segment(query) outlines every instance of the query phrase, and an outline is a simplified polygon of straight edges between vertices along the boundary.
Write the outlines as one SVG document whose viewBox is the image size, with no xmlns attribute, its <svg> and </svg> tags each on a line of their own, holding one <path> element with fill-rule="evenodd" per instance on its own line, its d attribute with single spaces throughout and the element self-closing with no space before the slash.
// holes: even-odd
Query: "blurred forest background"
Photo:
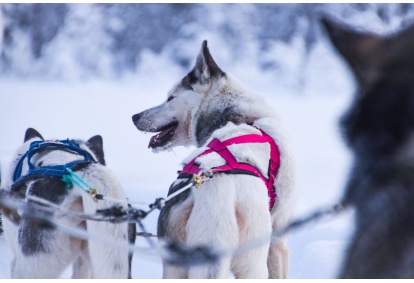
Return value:
<svg viewBox="0 0 414 283">
<path fill-rule="evenodd" d="M 1 4 L 0 11 L 3 15 L 3 50 L 0 60 L 0 74 L 21 77 L 41 77 L 65 79 L 110 78 L 122 77 L 127 73 L 134 73 L 146 56 L 160 56 L 186 70 L 192 66 L 195 54 L 194 46 L 200 46 L 202 40 L 208 39 L 219 62 L 237 62 L 241 66 L 255 66 L 276 76 L 288 73 L 293 77 L 285 77 L 290 81 L 294 76 L 296 84 L 303 74 L 304 65 L 315 47 L 324 37 L 318 21 L 321 14 L 333 16 L 348 24 L 377 32 L 391 32 L 412 22 L 414 11 L 414 4 Z M 287 51 L 291 53 L 290 60 L 284 60 Z"/>
</svg>

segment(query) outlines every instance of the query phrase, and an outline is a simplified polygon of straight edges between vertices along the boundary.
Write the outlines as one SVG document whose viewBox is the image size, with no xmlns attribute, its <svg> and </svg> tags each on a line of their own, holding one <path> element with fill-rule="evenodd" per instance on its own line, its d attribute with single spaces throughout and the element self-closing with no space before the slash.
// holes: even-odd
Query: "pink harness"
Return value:
<svg viewBox="0 0 414 283">
<path fill-rule="evenodd" d="M 271 137 L 260 129 L 262 135 L 256 134 L 250 134 L 236 137 L 223 141 L 221 141 L 215 138 L 206 146 L 210 147 L 189 162 L 180 173 L 179 175 L 184 175 L 191 174 L 189 175 L 198 174 L 202 169 L 194 161 L 199 157 L 216 151 L 226 162 L 226 164 L 218 167 L 212 168 L 212 173 L 219 172 L 238 173 L 240 172 L 246 174 L 252 174 L 262 179 L 268 190 L 269 200 L 270 198 L 269 204 L 270 210 L 272 209 L 276 199 L 276 192 L 273 188 L 274 182 L 277 175 L 280 164 L 280 152 L 278 146 Z M 245 143 L 270 143 L 270 157 L 268 171 L 268 179 L 255 167 L 249 164 L 243 163 L 238 163 L 234 156 L 227 147 L 234 144 L 242 144 Z"/>
</svg>

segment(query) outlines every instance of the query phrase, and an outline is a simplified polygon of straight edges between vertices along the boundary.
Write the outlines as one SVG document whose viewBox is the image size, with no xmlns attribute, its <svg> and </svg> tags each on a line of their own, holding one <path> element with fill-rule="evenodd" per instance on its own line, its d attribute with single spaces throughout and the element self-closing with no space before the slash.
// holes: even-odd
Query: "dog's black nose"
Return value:
<svg viewBox="0 0 414 283">
<path fill-rule="evenodd" d="M 139 113 L 132 116 L 132 118 L 133 122 L 136 123 L 140 118 L 142 114 L 143 113 Z"/>
</svg>

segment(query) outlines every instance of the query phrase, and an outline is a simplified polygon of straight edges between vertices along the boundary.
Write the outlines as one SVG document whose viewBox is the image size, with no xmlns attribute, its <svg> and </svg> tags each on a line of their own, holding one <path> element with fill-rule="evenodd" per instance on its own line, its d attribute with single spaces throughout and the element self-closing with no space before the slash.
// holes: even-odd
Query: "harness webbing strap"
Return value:
<svg viewBox="0 0 414 283">
<path fill-rule="evenodd" d="M 75 167 L 86 165 L 95 162 L 92 156 L 85 150 L 81 148 L 79 144 L 72 140 L 66 139 L 67 140 L 47 141 L 35 141 L 31 142 L 28 150 L 25 154 L 21 156 L 16 166 L 15 170 L 13 174 L 13 180 L 14 184 L 20 184 L 31 177 L 37 175 L 62 176 L 67 174 L 67 168 L 72 169 L 77 168 Z M 66 164 L 60 165 L 42 166 L 38 168 L 35 168 L 31 161 L 32 156 L 40 150 L 45 148 L 54 148 L 68 150 L 77 154 L 85 158 L 82 160 L 76 160 L 72 162 Z M 23 163 L 26 159 L 29 170 L 22 176 Z"/>
<path fill-rule="evenodd" d="M 236 137 L 223 141 L 216 139 L 214 139 L 207 145 L 209 148 L 188 163 L 180 173 L 180 175 L 189 174 L 200 174 L 201 168 L 194 161 L 199 157 L 214 152 L 218 153 L 226 162 L 226 164 L 218 167 L 212 168 L 212 172 L 230 172 L 236 170 L 240 170 L 248 173 L 252 173 L 260 178 L 265 184 L 268 190 L 270 210 L 272 209 L 276 198 L 276 192 L 273 187 L 274 183 L 280 164 L 280 152 L 278 147 L 273 138 L 261 130 L 262 135 L 254 134 L 250 134 Z M 268 179 L 255 167 L 249 164 L 243 163 L 239 163 L 227 147 L 234 144 L 243 144 L 246 143 L 270 143 L 270 157 L 268 171 Z"/>
<path fill-rule="evenodd" d="M 217 139 L 213 139 L 208 145 L 208 147 L 209 147 L 220 155 L 227 163 L 231 168 L 236 168 L 238 167 L 238 163 L 236 159 L 232 153 L 230 151 L 221 141 Z"/>
</svg>

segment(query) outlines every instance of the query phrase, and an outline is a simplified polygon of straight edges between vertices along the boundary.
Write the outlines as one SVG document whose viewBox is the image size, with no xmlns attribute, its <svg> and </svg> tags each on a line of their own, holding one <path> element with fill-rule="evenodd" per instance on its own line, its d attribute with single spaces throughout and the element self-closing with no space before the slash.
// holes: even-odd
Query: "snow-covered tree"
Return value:
<svg viewBox="0 0 414 283">
<path fill-rule="evenodd" d="M 297 69 L 304 69 L 303 65 L 295 63 L 287 64 L 277 51 L 281 48 L 288 50 L 293 56 L 303 63 L 325 35 L 320 27 L 319 20 L 321 14 L 328 14 L 352 25 L 375 31 L 392 31 L 411 23 L 414 17 L 414 4 L 271 4 L 3 4 L 4 20 L 4 36 L 3 53 L 0 59 L 0 72 L 7 73 L 16 76 L 50 76 L 68 78 L 103 77 L 118 77 L 128 72 L 135 72 L 141 64 L 142 55 L 149 52 L 167 57 L 184 69 L 188 69 L 193 62 L 195 50 L 195 46 L 199 46 L 202 40 L 207 39 L 213 49 L 220 50 L 216 56 L 222 62 L 256 67 L 273 72 L 275 76 Z M 299 76 L 294 71 L 293 76 Z"/>
</svg>

